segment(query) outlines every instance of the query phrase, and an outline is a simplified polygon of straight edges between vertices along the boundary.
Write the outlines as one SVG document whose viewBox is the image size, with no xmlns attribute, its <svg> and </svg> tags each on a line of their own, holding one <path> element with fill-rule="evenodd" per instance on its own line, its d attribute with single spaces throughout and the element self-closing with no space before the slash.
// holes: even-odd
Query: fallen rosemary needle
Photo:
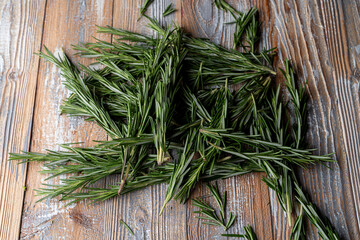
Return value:
<svg viewBox="0 0 360 240">
<path fill-rule="evenodd" d="M 134 233 L 130 227 L 129 227 L 127 223 L 122 220 L 120 220 L 120 224 L 124 225 L 124 227 L 128 230 L 131 235 L 134 235 Z"/>
<path fill-rule="evenodd" d="M 252 172 L 266 172 L 263 180 L 276 194 L 281 207 L 287 214 L 289 226 L 293 226 L 291 238 L 300 239 L 305 237 L 304 216 L 317 228 L 321 237 L 325 239 L 338 239 L 337 233 L 327 221 L 323 219 L 301 188 L 294 172 L 294 166 L 305 168 L 310 164 L 333 161 L 329 155 L 319 156 L 312 154 L 313 150 L 306 149 L 305 137 L 306 129 L 306 102 L 305 85 L 296 84 L 294 71 L 289 62 L 284 63 L 285 67 L 282 71 L 287 91 L 292 98 L 286 102 L 280 94 L 280 87 L 272 80 L 277 72 L 273 68 L 274 49 L 258 51 L 259 25 L 256 9 L 252 8 L 246 13 L 240 13 L 222 0 L 217 0 L 216 6 L 231 13 L 235 20 L 234 49 L 230 50 L 204 39 L 194 38 L 186 34 L 175 23 L 162 25 L 155 19 L 147 17 L 150 29 L 157 33 L 156 38 L 108 26 L 98 28 L 98 32 L 114 35 L 114 42 L 100 41 L 75 46 L 79 56 L 94 59 L 102 68 L 74 64 L 65 54 L 56 57 L 46 48 L 37 55 L 57 66 L 61 70 L 65 87 L 73 92 L 61 107 L 62 113 L 72 116 L 80 116 L 95 122 L 107 132 L 111 140 L 99 142 L 95 147 L 78 147 L 74 144 L 61 144 L 62 150 L 37 153 L 10 154 L 10 160 L 19 160 L 44 162 L 42 173 L 48 174 L 46 181 L 63 175 L 68 177 L 59 179 L 59 184 L 47 184 L 36 192 L 44 199 L 57 197 L 72 203 L 86 199 L 100 201 L 156 184 L 164 183 L 168 185 L 162 212 L 169 201 L 175 199 L 185 202 L 198 182 L 227 178 Z M 218 224 L 228 229 L 236 218 L 233 214 L 224 223 L 225 209 L 217 189 L 209 184 L 221 210 L 220 216 L 215 216 L 209 206 L 200 200 L 193 201 Z M 96 189 L 92 184 L 112 174 L 120 175 L 121 182 Z M 152 1 L 147 0 L 141 10 L 143 14 Z M 296 215 L 295 208 L 301 209 L 294 224 L 291 219 Z M 173 12 L 170 6 L 165 13 Z"/>
</svg>

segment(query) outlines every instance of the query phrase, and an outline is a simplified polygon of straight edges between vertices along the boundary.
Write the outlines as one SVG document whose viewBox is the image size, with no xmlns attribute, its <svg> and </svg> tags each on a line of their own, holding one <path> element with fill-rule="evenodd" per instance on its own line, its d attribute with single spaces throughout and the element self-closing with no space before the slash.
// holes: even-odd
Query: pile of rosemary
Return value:
<svg viewBox="0 0 360 240">
<path fill-rule="evenodd" d="M 246 13 L 238 12 L 223 1 L 214 1 L 217 7 L 231 12 L 235 19 L 234 48 L 229 50 L 204 39 L 190 37 L 176 24 L 162 25 L 155 19 L 149 18 L 149 27 L 157 34 L 153 37 L 111 27 L 99 27 L 99 33 L 112 34 L 116 39 L 112 42 L 99 41 L 74 46 L 81 57 L 96 59 L 95 66 L 74 65 L 66 55 L 56 57 L 46 48 L 38 55 L 61 69 L 64 85 L 73 93 L 61 106 L 62 113 L 72 116 L 81 116 L 96 123 L 106 131 L 111 140 L 99 142 L 98 146 L 85 148 L 67 144 L 61 145 L 64 151 L 51 151 L 40 153 L 11 154 L 11 160 L 39 161 L 44 163 L 43 173 L 48 175 L 46 181 L 64 174 L 59 184 L 47 184 L 36 192 L 44 198 L 58 198 L 72 203 L 86 199 L 100 201 L 156 184 L 167 183 L 168 187 L 161 212 L 170 200 L 175 199 L 183 203 L 187 200 L 198 182 L 206 182 L 254 172 L 267 173 L 263 180 L 276 194 L 281 207 L 287 214 L 288 223 L 292 228 L 292 239 L 305 239 L 305 215 L 318 230 L 320 236 L 325 239 L 338 239 L 336 232 L 327 221 L 321 218 L 316 208 L 309 200 L 296 179 L 294 167 L 299 166 L 305 168 L 310 164 L 332 161 L 329 155 L 321 156 L 313 155 L 312 150 L 306 149 L 305 139 L 306 125 L 306 99 L 305 86 L 296 86 L 293 69 L 288 61 L 284 62 L 285 68 L 280 72 L 284 75 L 286 90 L 292 96 L 288 102 L 282 97 L 280 88 L 273 80 L 277 72 L 272 68 L 274 49 L 257 51 L 260 24 L 257 18 L 257 10 L 252 8 Z M 91 185 L 112 174 L 119 174 L 122 182 L 102 188 L 95 188 Z M 223 209 L 221 216 L 211 216 L 226 229 L 235 221 L 235 215 L 230 215 L 228 222 L 224 224 L 224 206 L 220 205 Z M 206 203 L 195 199 L 195 204 L 207 211 Z M 247 227 L 247 236 L 252 239 L 252 229 Z M 297 218 L 292 223 L 292 216 Z"/>
</svg>

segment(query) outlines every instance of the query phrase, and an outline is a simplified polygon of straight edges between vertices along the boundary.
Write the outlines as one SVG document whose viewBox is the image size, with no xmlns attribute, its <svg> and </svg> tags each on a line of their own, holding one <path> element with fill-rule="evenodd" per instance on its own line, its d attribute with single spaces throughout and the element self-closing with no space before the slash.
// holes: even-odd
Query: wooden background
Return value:
<svg viewBox="0 0 360 240">
<path fill-rule="evenodd" d="M 46 148 L 56 150 L 58 143 L 84 141 L 87 147 L 92 141 L 106 139 L 106 135 L 93 123 L 85 122 L 80 118 L 69 118 L 59 115 L 59 107 L 62 101 L 69 93 L 61 84 L 61 78 L 57 69 L 32 54 L 44 44 L 52 51 L 65 51 L 72 55 L 71 45 L 92 40 L 91 35 L 111 42 L 111 36 L 95 34 L 95 25 L 108 25 L 151 34 L 145 27 L 145 19 L 138 21 L 140 0 L 79 0 L 75 1 L 55 0 L 0 0 L 0 210 L 0 239 L 122 239 L 225 239 L 220 236 L 222 229 L 203 225 L 193 216 L 193 209 L 189 204 L 181 205 L 176 202 L 171 202 L 162 216 L 157 216 L 167 187 L 159 185 L 93 205 L 82 203 L 65 207 L 63 203 L 53 200 L 36 203 L 33 189 L 39 187 L 44 176 L 37 173 L 40 168 L 40 164 L 32 163 L 27 166 L 7 161 L 9 152 L 18 152 L 22 150 L 41 151 Z M 316 153 L 336 152 L 337 164 L 330 164 L 331 169 L 321 166 L 315 166 L 299 174 L 302 182 L 313 201 L 330 220 L 343 239 L 360 239 L 360 130 L 359 97 L 360 33 L 359 0 L 288 0 L 234 0 L 229 2 L 239 10 L 246 10 L 253 6 L 259 7 L 262 23 L 262 34 L 261 47 L 278 47 L 277 66 L 282 66 L 283 59 L 292 59 L 300 81 L 308 80 L 309 106 L 309 143 L 320 150 Z M 278 204 L 273 192 L 269 190 L 261 180 L 261 174 L 251 174 L 219 182 L 220 188 L 229 190 L 229 210 L 239 215 L 229 233 L 243 233 L 243 226 L 250 224 L 254 229 L 259 239 L 288 239 L 289 233 L 284 215 Z M 229 47 L 232 40 L 233 26 L 223 24 L 232 20 L 228 14 L 218 10 L 207 0 L 156 0 L 147 13 L 159 18 L 169 3 L 173 3 L 178 11 L 164 20 L 175 20 L 195 36 L 207 37 L 213 41 Z M 201 196 L 209 193 L 205 186 L 199 186 L 192 196 Z M 135 232 L 134 238 L 119 223 L 122 218 Z M 308 226 L 308 239 L 317 239 L 316 230 Z M 100 182 L 99 186 L 120 180 L 113 177 Z"/>
</svg>

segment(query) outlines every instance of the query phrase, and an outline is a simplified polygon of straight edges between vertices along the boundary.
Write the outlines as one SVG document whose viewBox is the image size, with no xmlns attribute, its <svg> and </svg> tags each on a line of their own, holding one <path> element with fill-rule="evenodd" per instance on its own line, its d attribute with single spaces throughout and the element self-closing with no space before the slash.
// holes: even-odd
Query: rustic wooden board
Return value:
<svg viewBox="0 0 360 240">
<path fill-rule="evenodd" d="M 34 102 L 39 60 L 32 53 L 40 48 L 44 16 L 45 4 L 45 0 L 38 0 L 36 1 L 0 1 L 0 92 L 0 158 L 0 239 L 14 239 L 18 238 L 20 230 L 21 215 L 23 203 L 26 174 L 26 165 L 19 165 L 15 162 L 8 162 L 8 152 L 28 151 L 31 132 L 33 114 Z"/>
<path fill-rule="evenodd" d="M 44 177 L 37 172 L 41 169 L 41 164 L 31 163 L 29 166 L 26 184 L 28 189 L 25 196 L 21 235 L 21 239 L 99 239 L 103 235 L 104 211 L 105 203 L 89 205 L 85 202 L 68 206 L 56 200 L 49 200 L 41 202 L 35 202 L 40 198 L 35 196 L 34 189 L 39 188 Z M 69 93 L 62 84 L 59 69 L 41 59 L 39 69 L 34 118 L 32 133 L 31 151 L 42 151 L 46 149 L 59 150 L 58 143 L 75 142 L 84 142 L 84 145 L 91 145 L 93 140 L 106 140 L 106 135 L 95 123 L 87 122 L 80 118 L 70 118 L 59 114 L 59 106 Z M 110 36 L 97 36 L 95 24 L 104 25 L 112 25 L 112 1 L 108 0 L 78 1 L 55 1 L 47 0 L 43 37 L 43 44 L 56 54 L 61 53 L 62 49 L 71 56 L 74 52 L 71 45 L 92 40 L 91 35 L 110 41 Z M 81 59 L 82 64 L 90 63 L 85 59 Z M 70 56 L 75 61 L 80 60 Z"/>
<path fill-rule="evenodd" d="M 309 171 L 301 172 L 300 177 L 306 190 L 310 194 L 310 198 L 330 220 L 344 239 L 357 239 L 359 235 L 359 168 L 359 157 L 358 152 L 359 142 L 359 111 L 355 108 L 359 105 L 358 88 L 354 74 L 359 64 L 359 58 L 355 53 L 354 45 L 351 49 L 349 44 L 359 43 L 359 37 L 358 30 L 354 27 L 353 22 L 359 22 L 359 1 L 355 1 L 346 3 L 342 1 L 270 1 L 267 5 L 271 11 L 262 11 L 270 14 L 269 36 L 271 40 L 270 44 L 278 48 L 278 58 L 277 65 L 281 66 L 282 59 L 291 59 L 294 63 L 299 81 L 308 81 L 309 105 L 309 130 L 308 141 L 311 147 L 319 148 L 318 153 L 323 154 L 336 151 L 335 159 L 339 162 L 335 164 L 329 164 L 330 169 L 320 166 L 311 167 Z M 309 236 L 310 239 L 318 238 L 316 231 L 312 226 Z M 344 16 L 348 16 L 347 21 Z"/>
<path fill-rule="evenodd" d="M 222 228 L 201 225 L 200 221 L 194 218 L 190 204 L 182 205 L 171 201 L 162 216 L 158 215 L 166 190 L 166 185 L 155 186 L 94 205 L 78 204 L 67 207 L 55 200 L 37 203 L 32 189 L 40 187 L 42 176 L 37 173 L 40 168 L 40 164 L 30 164 L 26 184 L 28 190 L 25 195 L 24 210 L 21 217 L 22 189 L 26 176 L 26 169 L 11 164 L 5 161 L 8 151 L 27 150 L 30 133 L 37 71 L 38 77 L 31 147 L 31 151 L 41 151 L 45 148 L 58 149 L 56 143 L 82 141 L 89 146 L 92 140 L 106 139 L 105 135 L 95 124 L 86 122 L 78 118 L 69 118 L 59 115 L 59 106 L 63 98 L 69 94 L 60 83 L 59 71 L 49 64 L 41 61 L 38 69 L 38 59 L 29 54 L 40 47 L 41 41 L 53 51 L 59 51 L 61 47 L 68 53 L 72 53 L 71 44 L 91 40 L 90 36 L 95 34 L 94 25 L 110 25 L 144 33 L 152 34 L 145 26 L 145 19 L 137 20 L 141 0 L 123 0 L 61 1 L 41 1 L 29 8 L 14 4 L 0 4 L 5 14 L 0 20 L 1 33 L 11 31 L 10 40 L 0 42 L 0 53 L 4 63 L 0 62 L 1 83 L 0 144 L 2 148 L 0 176 L 0 239 L 16 239 L 19 233 L 20 219 L 22 217 L 21 239 L 66 239 L 221 239 Z M 309 105 L 309 145 L 318 148 L 318 153 L 336 152 L 335 159 L 339 162 L 327 165 L 332 169 L 320 166 L 315 166 L 306 171 L 299 171 L 299 177 L 310 197 L 333 224 L 344 239 L 357 239 L 360 235 L 360 223 L 359 110 L 359 79 L 360 51 L 359 16 L 360 2 L 347 0 L 312 1 L 280 0 L 249 0 L 239 1 L 231 0 L 232 5 L 242 11 L 254 6 L 260 9 L 262 24 L 261 48 L 278 47 L 275 67 L 281 67 L 283 59 L 292 59 L 300 82 L 308 81 Z M 229 190 L 229 211 L 237 213 L 238 217 L 230 233 L 242 233 L 244 226 L 249 224 L 254 227 L 259 239 L 288 239 L 290 230 L 273 192 L 269 190 L 261 180 L 262 174 L 251 174 L 218 182 L 221 190 Z M 175 14 L 167 17 L 167 21 L 175 19 L 189 32 L 195 36 L 205 37 L 229 47 L 232 40 L 233 26 L 223 24 L 232 20 L 230 15 L 218 10 L 207 0 L 156 0 L 147 13 L 162 20 L 161 13 L 172 2 L 178 10 Z M 209 195 L 208 190 L 200 184 L 191 197 Z M 134 238 L 119 223 L 120 218 L 126 221 L 135 232 Z M 102 186 L 120 181 L 115 176 L 98 183 Z M 309 227 L 308 239 L 318 239 L 316 229 Z M 111 36 L 95 35 L 109 41 Z"/>
</svg>

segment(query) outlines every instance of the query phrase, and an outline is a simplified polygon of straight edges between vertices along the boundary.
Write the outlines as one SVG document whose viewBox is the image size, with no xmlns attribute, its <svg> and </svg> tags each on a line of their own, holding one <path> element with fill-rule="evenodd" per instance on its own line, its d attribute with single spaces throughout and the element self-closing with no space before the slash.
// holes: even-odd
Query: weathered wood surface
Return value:
<svg viewBox="0 0 360 240">
<path fill-rule="evenodd" d="M 45 0 L 38 0 L 34 1 L 0 1 L 0 11 L 1 15 L 0 20 L 0 239 L 15 239 L 19 236 L 24 194 L 24 188 L 26 176 L 26 165 L 19 165 L 15 162 L 11 162 L 7 161 L 8 153 L 28 150 L 31 135 L 34 103 L 39 60 L 33 53 L 39 49 L 41 45 L 45 6 Z"/>
<path fill-rule="evenodd" d="M 37 173 L 41 168 L 41 164 L 29 164 L 26 183 L 27 189 L 25 196 L 20 238 L 25 239 L 46 239 L 50 238 L 77 239 L 99 239 L 103 233 L 102 225 L 104 221 L 103 214 L 105 204 L 89 205 L 85 202 L 65 207 L 65 203 L 52 200 L 35 203 L 40 198 L 35 196 L 34 189 L 41 187 L 41 181 L 45 177 Z M 106 139 L 106 135 L 95 123 L 87 122 L 80 118 L 69 118 L 60 114 L 59 109 L 62 101 L 69 93 L 61 83 L 60 71 L 51 64 L 42 60 L 40 62 L 35 105 L 34 121 L 32 133 L 31 151 L 42 151 L 46 149 L 59 150 L 59 142 L 82 142 L 86 145 L 97 139 L 102 140 Z M 98 1 L 47 1 L 42 43 L 58 55 L 62 50 L 70 54 L 74 53 L 71 46 L 80 42 L 91 41 L 91 36 L 95 35 L 96 29 L 95 24 L 108 25 L 112 23 L 112 0 Z M 97 36 L 109 41 L 110 36 Z M 86 64 L 86 60 L 82 59 L 82 63 Z"/>
<path fill-rule="evenodd" d="M 39 187 L 44 176 L 37 173 L 41 165 L 33 163 L 29 164 L 27 174 L 25 165 L 20 166 L 6 161 L 8 152 L 24 150 L 41 151 L 46 148 L 58 149 L 57 143 L 82 141 L 88 146 L 94 140 L 106 139 L 105 134 L 96 126 L 79 118 L 69 118 L 59 115 L 59 107 L 63 98 L 69 94 L 61 84 L 59 72 L 56 68 L 32 55 L 43 43 L 53 51 L 62 49 L 71 54 L 71 44 L 91 40 L 92 35 L 110 41 L 110 36 L 96 34 L 94 25 L 108 25 L 151 34 L 145 27 L 145 19 L 137 20 L 141 0 L 39 1 L 20 2 L 0 2 L 1 15 L 0 24 L 0 107 L 0 146 L 2 150 L 0 176 L 0 239 L 124 239 L 221 239 L 222 228 L 202 225 L 194 218 L 190 204 L 182 205 L 172 201 L 162 216 L 157 216 L 167 187 L 159 185 L 93 205 L 82 203 L 66 207 L 55 200 L 36 203 L 33 189 Z M 360 219 L 359 106 L 360 27 L 360 2 L 347 0 L 309 1 L 254 0 L 239 1 L 231 0 L 232 5 L 242 11 L 252 6 L 259 7 L 262 23 L 262 38 L 260 47 L 278 47 L 278 55 L 275 65 L 281 67 L 283 59 L 291 59 L 295 65 L 299 81 L 308 81 L 309 105 L 309 132 L 308 139 L 311 146 L 319 149 L 318 153 L 336 152 L 337 164 L 328 164 L 332 169 L 316 165 L 307 171 L 299 172 L 300 179 L 314 202 L 330 220 L 344 239 L 359 239 Z M 261 180 L 262 174 L 251 174 L 219 182 L 220 189 L 228 189 L 229 211 L 237 213 L 238 217 L 229 233 L 243 233 L 243 226 L 251 224 L 260 239 L 288 239 L 290 230 L 273 192 L 269 190 Z M 195 36 L 205 37 L 229 47 L 232 40 L 233 26 L 223 24 L 232 20 L 230 15 L 216 9 L 209 0 L 156 0 L 147 13 L 158 18 L 170 2 L 179 10 L 164 20 L 169 21 L 175 19 L 189 32 Z M 192 196 L 203 196 L 209 194 L 205 186 L 199 186 Z M 134 238 L 119 223 L 122 218 L 135 232 Z M 310 227 L 308 239 L 317 239 L 316 230 Z M 118 181 L 115 176 L 98 184 L 102 185 Z M 26 181 L 27 190 L 25 196 L 23 189 Z"/>
</svg>

